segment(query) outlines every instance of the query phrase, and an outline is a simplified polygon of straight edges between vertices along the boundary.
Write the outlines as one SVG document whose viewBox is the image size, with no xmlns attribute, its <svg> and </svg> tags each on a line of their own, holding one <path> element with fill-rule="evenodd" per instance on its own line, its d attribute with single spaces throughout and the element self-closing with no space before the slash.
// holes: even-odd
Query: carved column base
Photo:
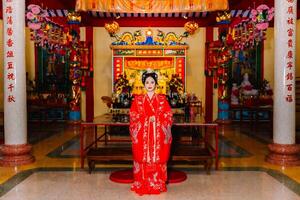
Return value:
<svg viewBox="0 0 300 200">
<path fill-rule="evenodd" d="M 270 151 L 265 160 L 270 163 L 282 166 L 296 166 L 300 165 L 300 154 L 299 156 L 300 150 L 300 145 L 294 144 L 269 144 L 268 146 Z"/>
<path fill-rule="evenodd" d="M 34 162 L 36 160 L 35 159 L 31 154 L 31 152 L 32 146 L 28 144 L 22 144 L 18 145 L 3 145 L 0 147 L 0 151 L 1 151 L 3 155 L 2 159 L 0 159 L 0 166 L 7 167 L 11 167 L 21 165 L 29 164 Z"/>
</svg>

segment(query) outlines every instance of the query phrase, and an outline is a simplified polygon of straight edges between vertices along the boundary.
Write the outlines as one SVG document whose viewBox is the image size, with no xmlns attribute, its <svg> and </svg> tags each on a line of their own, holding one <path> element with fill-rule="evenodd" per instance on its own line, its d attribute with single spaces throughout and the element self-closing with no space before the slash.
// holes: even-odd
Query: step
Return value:
<svg viewBox="0 0 300 200">
<path fill-rule="evenodd" d="M 176 147 L 171 149 L 170 161 L 174 162 L 175 161 L 197 161 L 203 164 L 209 175 L 212 163 L 213 156 L 207 147 L 202 146 L 188 145 L 177 145 Z M 111 147 L 101 147 L 96 149 L 90 148 L 86 155 L 88 163 L 89 169 L 89 174 L 95 169 L 95 163 L 103 161 L 132 161 L 133 159 L 132 154 L 132 150 L 131 146 L 121 147 Z"/>
</svg>

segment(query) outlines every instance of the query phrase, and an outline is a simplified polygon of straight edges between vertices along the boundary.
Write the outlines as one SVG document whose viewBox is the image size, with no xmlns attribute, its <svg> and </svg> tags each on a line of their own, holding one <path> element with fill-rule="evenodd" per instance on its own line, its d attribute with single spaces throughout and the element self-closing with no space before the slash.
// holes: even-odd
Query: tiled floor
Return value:
<svg viewBox="0 0 300 200">
<path fill-rule="evenodd" d="M 109 164 L 97 165 L 97 171 L 90 175 L 85 170 L 81 170 L 79 158 L 75 156 L 67 157 L 46 156 L 51 152 L 71 140 L 79 134 L 79 127 L 74 126 L 64 127 L 51 124 L 48 131 L 52 133 L 50 137 L 34 142 L 33 151 L 36 160 L 33 164 L 11 168 L 6 168 L 0 167 L 0 199 L 6 200 L 31 199 L 29 200 L 41 199 L 45 200 L 54 199 L 64 200 L 71 199 L 138 199 L 215 199 L 228 199 L 232 200 L 237 199 L 246 199 L 265 200 L 274 199 L 295 200 L 300 199 L 300 167 L 281 167 L 269 164 L 264 161 L 265 156 L 268 152 L 267 147 L 267 143 L 257 139 L 248 134 L 243 134 L 241 130 L 250 129 L 246 126 L 236 126 L 220 127 L 220 133 L 228 141 L 249 153 L 247 156 L 233 157 L 221 157 L 219 171 L 212 171 L 212 175 L 206 175 L 199 166 L 195 165 L 176 166 L 187 171 L 188 178 L 184 183 L 168 185 L 168 192 L 157 196 L 146 196 L 140 197 L 129 191 L 129 185 L 110 182 L 108 178 L 109 174 L 112 170 L 131 166 L 125 165 L 113 165 Z M 253 134 L 264 131 L 263 129 L 258 131 L 252 131 Z"/>
</svg>

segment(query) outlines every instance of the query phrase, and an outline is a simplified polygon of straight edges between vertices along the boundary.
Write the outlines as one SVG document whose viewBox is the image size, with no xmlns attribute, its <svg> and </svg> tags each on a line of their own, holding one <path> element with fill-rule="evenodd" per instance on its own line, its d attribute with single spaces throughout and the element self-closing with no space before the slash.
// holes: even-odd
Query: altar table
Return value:
<svg viewBox="0 0 300 200">
<path fill-rule="evenodd" d="M 106 145 L 108 141 L 107 136 L 107 127 L 112 126 L 129 126 L 129 115 L 114 115 L 109 113 L 94 118 L 93 122 L 81 122 L 80 139 L 80 150 L 81 168 L 85 167 L 84 166 L 84 160 L 86 156 L 87 151 L 92 147 L 97 148 L 97 143 L 103 138 Z M 204 141 L 205 145 L 215 159 L 215 169 L 218 169 L 218 163 L 219 159 L 218 154 L 218 123 L 207 123 L 202 116 L 199 115 L 195 117 L 188 117 L 188 118 L 183 115 L 173 115 L 173 126 L 184 127 L 192 127 L 196 128 L 203 127 L 205 128 Z M 85 133 L 85 129 L 89 127 L 94 128 L 94 139 L 89 144 L 84 140 L 85 134 L 91 134 L 91 132 Z M 97 131 L 97 127 L 105 127 L 105 132 L 98 137 Z M 212 146 L 208 141 L 210 134 L 214 134 L 213 136 L 215 141 Z M 215 130 L 212 132 L 207 131 L 209 127 Z"/>
</svg>

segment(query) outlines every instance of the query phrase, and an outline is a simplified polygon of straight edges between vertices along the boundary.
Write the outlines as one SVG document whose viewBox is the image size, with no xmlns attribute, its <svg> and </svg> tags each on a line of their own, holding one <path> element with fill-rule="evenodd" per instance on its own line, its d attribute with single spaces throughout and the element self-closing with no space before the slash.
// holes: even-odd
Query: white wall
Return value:
<svg viewBox="0 0 300 200">
<path fill-rule="evenodd" d="M 26 63 L 25 61 L 26 67 L 26 72 L 28 72 L 28 77 L 30 80 L 34 80 L 35 78 L 35 51 L 34 42 L 30 40 L 30 31 L 27 27 L 25 30 L 25 54 Z"/>
<path fill-rule="evenodd" d="M 93 42 L 94 58 L 94 116 L 97 116 L 106 112 L 107 112 L 106 106 L 101 100 L 101 96 L 111 96 L 112 86 L 112 60 L 111 51 L 109 47 L 112 41 L 111 41 L 109 36 L 105 29 L 96 26 L 93 30 L 94 44 Z"/>
<path fill-rule="evenodd" d="M 270 82 L 271 88 L 274 88 L 274 28 L 268 28 L 266 32 L 266 39 L 264 42 L 264 78 Z"/>
</svg>

